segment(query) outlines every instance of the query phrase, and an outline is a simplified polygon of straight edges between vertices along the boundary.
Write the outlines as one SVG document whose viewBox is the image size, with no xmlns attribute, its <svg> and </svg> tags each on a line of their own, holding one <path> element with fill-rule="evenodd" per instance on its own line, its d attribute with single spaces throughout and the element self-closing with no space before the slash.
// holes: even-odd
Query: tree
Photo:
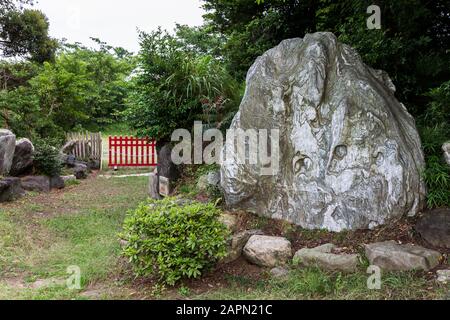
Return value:
<svg viewBox="0 0 450 320">
<path fill-rule="evenodd" d="M 4 56 L 9 57 L 17 56 L 26 57 L 33 61 L 40 63 L 52 60 L 59 43 L 54 39 L 50 38 L 48 34 L 49 30 L 49 23 L 47 18 L 41 11 L 28 9 L 23 9 L 23 4 L 32 4 L 34 1 L 22 0 L 18 1 L 6 0 L 0 0 L 2 7 L 0 11 L 0 46 Z"/>
<path fill-rule="evenodd" d="M 448 53 L 450 42 L 450 5 L 448 0 L 427 1 L 423 0 L 374 1 L 370 0 L 345 0 L 341 1 L 325 0 L 268 0 L 264 1 L 246 0 L 204 0 L 205 18 L 208 26 L 223 33 L 228 39 L 224 47 L 224 57 L 230 71 L 240 79 L 244 79 L 246 72 L 256 57 L 286 38 L 303 37 L 307 32 L 328 31 L 335 33 L 340 40 L 356 48 L 366 62 L 373 67 L 387 71 L 393 79 L 397 86 L 399 98 L 407 104 L 408 108 L 414 115 L 418 116 L 424 113 L 429 100 L 425 93 L 450 78 L 449 59 Z M 368 17 L 366 10 L 372 3 L 381 7 L 382 30 L 367 30 L 366 21 Z"/>
<path fill-rule="evenodd" d="M 91 49 L 74 45 L 68 45 L 59 53 L 54 62 L 46 62 L 41 65 L 27 61 L 15 62 L 3 62 L 0 67 L 5 71 L 6 76 L 0 76 L 2 87 L 0 91 L 0 107 L 3 111 L 0 116 L 7 127 L 11 128 L 17 135 L 29 137 L 64 137 L 64 132 L 81 127 L 92 130 L 97 130 L 103 126 L 117 120 L 119 113 L 125 109 L 125 100 L 128 95 L 129 84 L 128 77 L 135 67 L 134 57 L 125 53 L 125 50 L 109 47 L 105 44 L 98 50 Z M 116 53 L 120 52 L 120 58 Z"/>
<path fill-rule="evenodd" d="M 174 130 L 182 128 L 191 129 L 195 120 L 200 120 L 213 113 L 217 118 L 206 117 L 212 122 L 222 122 L 225 118 L 224 114 L 229 110 L 237 107 L 239 96 L 239 90 L 236 82 L 228 73 L 221 62 L 208 54 L 201 54 L 194 48 L 186 44 L 183 40 L 171 35 L 164 31 L 160 30 L 150 33 L 140 33 L 141 49 L 139 60 L 139 67 L 140 71 L 134 80 L 134 89 L 129 100 L 130 106 L 126 113 L 127 118 L 142 136 L 149 136 L 156 139 L 163 144 L 169 141 Z"/>
</svg>

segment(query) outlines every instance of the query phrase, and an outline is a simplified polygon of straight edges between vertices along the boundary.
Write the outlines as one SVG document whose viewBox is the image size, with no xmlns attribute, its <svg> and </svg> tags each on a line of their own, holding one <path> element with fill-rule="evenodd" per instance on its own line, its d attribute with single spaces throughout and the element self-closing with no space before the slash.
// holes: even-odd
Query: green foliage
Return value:
<svg viewBox="0 0 450 320">
<path fill-rule="evenodd" d="M 33 141 L 35 147 L 34 164 L 35 169 L 38 174 L 42 174 L 50 176 L 60 175 L 62 169 L 62 165 L 59 154 L 59 149 L 54 145 L 58 145 L 54 141 L 47 139 L 41 139 Z"/>
<path fill-rule="evenodd" d="M 183 278 L 198 278 L 205 268 L 211 267 L 216 261 L 226 255 L 226 240 L 229 234 L 225 226 L 217 220 L 221 212 L 212 204 L 191 203 L 184 205 L 177 204 L 176 198 L 167 198 L 161 201 L 150 200 L 142 204 L 134 211 L 129 212 L 124 224 L 124 232 L 122 236 L 128 243 L 124 251 L 125 255 L 133 265 L 137 276 L 144 276 L 157 275 L 161 281 L 173 286 L 177 281 Z"/>
<path fill-rule="evenodd" d="M 258 1 L 248 0 L 205 0 L 204 8 L 207 12 L 205 19 L 209 27 L 224 34 L 227 40 L 224 45 L 223 58 L 230 72 L 242 80 L 254 59 L 286 38 L 303 37 L 308 33 L 319 31 L 329 31 L 334 33 L 344 42 L 357 49 L 366 63 L 375 68 L 387 71 L 396 84 L 399 97 L 416 117 L 426 112 L 427 101 L 423 94 L 450 78 L 449 60 L 448 53 L 450 41 L 448 31 L 450 27 L 450 8 L 445 1 L 405 0 L 391 1 L 349 0 L 340 1 L 326 0 L 319 1 L 275 0 Z M 378 4 L 381 10 L 382 30 L 367 30 L 366 21 L 369 16 L 366 11 L 371 4 Z"/>
<path fill-rule="evenodd" d="M 239 89 L 233 78 L 229 75 L 220 61 L 209 55 L 200 54 L 185 42 L 161 30 L 150 33 L 140 33 L 141 47 L 139 66 L 140 71 L 134 80 L 134 89 L 129 100 L 130 106 L 126 113 L 128 121 L 138 130 L 141 135 L 155 138 L 159 141 L 169 141 L 174 130 L 182 128 L 191 129 L 195 120 L 205 120 L 210 123 L 220 124 L 224 119 L 224 115 L 231 109 L 235 111 L 239 98 Z"/>
<path fill-rule="evenodd" d="M 428 204 L 429 208 L 450 206 L 450 168 L 443 158 L 442 145 L 450 140 L 450 81 L 447 81 L 437 88 L 431 90 L 428 95 L 432 100 L 426 114 L 419 119 L 418 123 L 426 156 L 426 167 L 423 176 L 428 188 Z"/>
<path fill-rule="evenodd" d="M 35 63 L 25 62 L 14 63 L 10 62 L 1 62 L 0 82 L 2 86 L 0 90 L 0 108 L 3 110 L 0 115 L 6 126 L 10 128 L 18 135 L 32 138 L 37 137 L 54 137 L 63 138 L 65 133 L 79 127 L 94 131 L 119 120 L 119 113 L 124 110 L 129 88 L 128 78 L 135 66 L 134 57 L 122 49 L 110 47 L 96 39 L 93 39 L 100 45 L 100 49 L 90 49 L 74 45 L 67 45 L 58 55 L 54 62 L 46 62 L 40 65 Z"/>
<path fill-rule="evenodd" d="M 3 55 L 10 57 L 16 56 L 27 57 L 32 61 L 41 62 L 53 60 L 55 52 L 58 46 L 58 41 L 49 37 L 49 23 L 47 18 L 41 11 L 28 9 L 20 10 L 15 8 L 12 10 L 8 10 L 0 14 L 0 45 L 3 51 Z"/>
</svg>

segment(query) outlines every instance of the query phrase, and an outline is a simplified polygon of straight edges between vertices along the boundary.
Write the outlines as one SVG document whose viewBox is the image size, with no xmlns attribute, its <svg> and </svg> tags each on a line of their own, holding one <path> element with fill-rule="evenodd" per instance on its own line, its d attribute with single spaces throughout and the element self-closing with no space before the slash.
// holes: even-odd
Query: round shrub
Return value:
<svg viewBox="0 0 450 320">
<path fill-rule="evenodd" d="M 212 203 L 206 204 L 194 202 L 183 203 L 175 198 L 167 198 L 161 201 L 149 200 L 141 205 L 134 211 L 129 212 L 124 223 L 124 233 L 120 236 L 128 243 L 124 249 L 124 254 L 129 260 L 138 276 L 157 276 L 159 280 L 169 285 L 173 285 L 182 278 L 198 278 L 206 268 L 213 266 L 219 259 L 226 256 L 226 245 L 229 234 L 226 228 L 218 219 L 222 212 Z"/>
<path fill-rule="evenodd" d="M 56 176 L 61 174 L 62 167 L 62 163 L 60 157 L 58 149 L 53 141 L 45 139 L 36 139 L 34 141 L 35 151 L 33 163 L 37 173 L 49 176 Z"/>
</svg>

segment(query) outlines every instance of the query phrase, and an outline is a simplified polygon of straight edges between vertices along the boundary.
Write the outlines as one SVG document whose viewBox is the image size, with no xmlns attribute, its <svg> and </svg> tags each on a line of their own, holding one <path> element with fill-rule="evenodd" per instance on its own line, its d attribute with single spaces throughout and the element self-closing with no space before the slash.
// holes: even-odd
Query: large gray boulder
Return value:
<svg viewBox="0 0 450 320">
<path fill-rule="evenodd" d="M 365 246 L 366 255 L 370 263 L 388 271 L 402 271 L 423 270 L 427 271 L 432 269 L 439 265 L 442 256 L 439 252 L 410 244 L 402 245 L 398 244 L 394 241 L 384 242 L 371 244 Z"/>
<path fill-rule="evenodd" d="M 6 129 L 0 129 L 0 175 L 7 176 L 10 172 L 13 161 L 16 144 L 16 136 L 10 131 Z"/>
<path fill-rule="evenodd" d="M 286 40 L 257 59 L 247 74 L 247 88 L 238 113 L 233 121 L 231 129 L 258 129 L 279 130 L 279 169 L 267 176 L 268 165 L 259 159 L 256 164 L 242 164 L 233 142 L 228 139 L 222 156 L 221 183 L 228 206 L 234 209 L 244 209 L 266 217 L 285 220 L 308 229 L 325 229 L 337 232 L 348 230 L 374 228 L 406 215 L 414 216 L 423 208 L 426 190 L 419 173 L 425 164 L 419 136 L 413 118 L 394 96 L 395 87 L 386 73 L 372 69 L 364 64 L 357 52 L 350 47 L 339 42 L 332 33 L 307 34 L 304 39 L 294 39 Z"/>
<path fill-rule="evenodd" d="M 14 155 L 12 165 L 10 172 L 11 176 L 18 176 L 29 172 L 32 168 L 33 164 L 33 160 L 35 149 L 32 143 L 29 139 L 19 139 L 16 143 Z"/>
</svg>

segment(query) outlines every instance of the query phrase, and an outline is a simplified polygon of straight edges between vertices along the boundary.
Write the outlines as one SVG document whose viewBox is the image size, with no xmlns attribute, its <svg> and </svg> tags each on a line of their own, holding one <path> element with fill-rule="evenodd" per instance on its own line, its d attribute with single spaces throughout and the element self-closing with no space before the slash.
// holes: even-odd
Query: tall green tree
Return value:
<svg viewBox="0 0 450 320">
<path fill-rule="evenodd" d="M 135 67 L 134 58 L 124 50 L 119 48 L 111 48 L 103 43 L 98 50 L 73 45 L 69 45 L 59 53 L 54 62 L 46 62 L 41 65 L 30 62 L 5 62 L 0 65 L 7 71 L 8 77 L 0 77 L 4 86 L 0 92 L 0 107 L 3 111 L 0 115 L 7 127 L 11 128 L 18 136 L 60 137 L 64 136 L 64 132 L 80 127 L 93 130 L 97 130 L 110 123 L 117 121 L 119 113 L 124 110 L 129 87 L 129 77 Z"/>
<path fill-rule="evenodd" d="M 13 56 L 25 57 L 33 61 L 40 63 L 54 59 L 55 52 L 58 46 L 58 42 L 49 36 L 49 23 L 47 17 L 41 11 L 29 9 L 24 9 L 22 5 L 34 3 L 33 1 L 23 0 L 16 1 L 8 0 L 1 0 L 0 19 L 0 47 L 3 56 L 8 57 L 15 57 Z"/>
<path fill-rule="evenodd" d="M 191 129 L 195 120 L 206 120 L 214 123 L 218 126 L 224 122 L 229 110 L 237 108 L 239 97 L 239 89 L 237 83 L 226 70 L 221 61 L 208 54 L 199 51 L 200 46 L 186 45 L 186 38 L 179 38 L 164 31 L 159 30 L 151 33 L 140 33 L 141 51 L 139 57 L 139 71 L 134 80 L 134 90 L 129 100 L 130 106 L 126 113 L 128 119 L 141 135 L 153 137 L 163 143 L 169 141 L 174 130 L 182 128 Z"/>
</svg>

